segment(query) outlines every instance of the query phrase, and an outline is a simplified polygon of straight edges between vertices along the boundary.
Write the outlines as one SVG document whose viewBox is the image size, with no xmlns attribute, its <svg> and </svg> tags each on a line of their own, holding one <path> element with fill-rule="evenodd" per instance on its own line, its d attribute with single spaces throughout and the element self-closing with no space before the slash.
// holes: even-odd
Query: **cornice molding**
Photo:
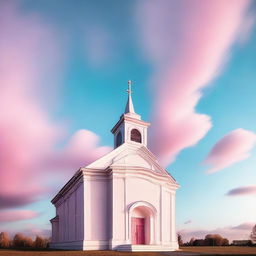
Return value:
<svg viewBox="0 0 256 256">
<path fill-rule="evenodd" d="M 144 126 L 148 127 L 150 124 L 149 122 L 145 122 L 145 121 L 133 118 L 128 116 L 124 114 L 120 117 L 120 118 L 118 122 L 116 124 L 111 130 L 112 133 L 114 134 L 120 125 L 125 121 L 132 123 L 136 123 L 135 124 Z"/>
</svg>

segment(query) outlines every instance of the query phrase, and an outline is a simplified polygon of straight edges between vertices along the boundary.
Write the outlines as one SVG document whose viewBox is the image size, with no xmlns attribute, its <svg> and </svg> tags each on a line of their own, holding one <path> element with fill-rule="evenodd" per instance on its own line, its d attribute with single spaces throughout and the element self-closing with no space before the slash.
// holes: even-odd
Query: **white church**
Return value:
<svg viewBox="0 0 256 256">
<path fill-rule="evenodd" d="M 147 147 L 147 130 L 150 124 L 142 120 L 140 116 L 134 110 L 131 93 L 131 83 L 129 80 L 128 99 L 125 110 L 111 131 L 114 136 L 114 150 L 88 165 L 79 169 L 51 201 L 56 209 L 56 216 L 51 220 L 52 228 L 52 237 L 51 248 L 78 250 L 108 250 L 131 251 L 172 251 L 178 249 L 177 236 L 175 226 L 175 194 L 179 186 L 175 179 L 163 168 L 159 164 L 156 158 Z"/>
</svg>

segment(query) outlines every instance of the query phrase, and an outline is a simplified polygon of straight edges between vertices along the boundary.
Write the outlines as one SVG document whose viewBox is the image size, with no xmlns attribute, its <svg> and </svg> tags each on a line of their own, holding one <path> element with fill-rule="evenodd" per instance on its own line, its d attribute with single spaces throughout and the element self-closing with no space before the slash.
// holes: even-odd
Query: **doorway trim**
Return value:
<svg viewBox="0 0 256 256">
<path fill-rule="evenodd" d="M 130 204 L 127 208 L 128 218 L 128 222 L 126 227 L 128 231 L 128 241 L 131 245 L 132 243 L 132 214 L 135 209 L 139 207 L 142 209 L 144 209 L 146 211 L 149 218 L 149 226 L 148 224 L 149 232 L 149 238 L 147 242 L 144 244 L 155 244 L 156 242 L 156 225 L 157 211 L 155 207 L 151 204 L 145 201 L 137 201 L 135 202 Z"/>
</svg>

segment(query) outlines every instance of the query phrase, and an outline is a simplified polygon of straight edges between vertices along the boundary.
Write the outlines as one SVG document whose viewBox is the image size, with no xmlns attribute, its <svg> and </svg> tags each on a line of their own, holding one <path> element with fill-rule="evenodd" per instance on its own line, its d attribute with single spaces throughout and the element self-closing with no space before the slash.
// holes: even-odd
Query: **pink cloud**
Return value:
<svg viewBox="0 0 256 256">
<path fill-rule="evenodd" d="M 206 158 L 204 163 L 210 165 L 210 169 L 208 169 L 207 173 L 213 173 L 221 170 L 237 162 L 244 160 L 250 156 L 250 152 L 256 144 L 256 134 L 250 131 L 242 129 L 236 129 L 227 134 L 220 140 L 216 143 Z"/>
<path fill-rule="evenodd" d="M 69 170 L 74 173 L 76 169 L 108 151 L 103 147 L 98 147 L 96 135 L 87 131 L 79 132 L 74 136 L 70 143 L 61 150 L 61 155 L 56 148 L 64 137 L 64 127 L 51 119 L 50 112 L 49 99 L 51 95 L 55 95 L 61 80 L 64 60 L 61 41 L 54 27 L 49 27 L 36 13 L 23 13 L 19 8 L 17 3 L 11 2 L 0 2 L 0 21 L 0 69 L 1 73 L 0 80 L 0 133 L 1 137 L 0 146 L 0 208 L 7 208 L 25 205 L 40 199 L 49 193 L 49 180 L 46 180 L 45 172 L 48 168 L 52 171 L 51 182 L 58 182 L 56 164 L 75 169 Z M 82 142 L 86 144 L 83 148 Z M 62 176 L 66 174 L 59 172 Z"/>
<path fill-rule="evenodd" d="M 254 225 L 254 223 L 243 223 L 237 226 L 232 227 L 232 229 L 243 230 L 252 230 L 252 228 Z"/>
<path fill-rule="evenodd" d="M 230 196 L 237 196 L 252 195 L 256 195 L 256 186 L 246 186 L 244 187 L 240 187 L 233 189 L 229 191 L 228 191 L 227 195 Z"/>
<path fill-rule="evenodd" d="M 11 210 L 0 211 L 0 222 L 13 222 L 17 221 L 24 220 L 32 219 L 38 216 L 39 214 L 37 212 L 28 210 L 17 210 L 9 211 Z"/>
<path fill-rule="evenodd" d="M 88 130 L 79 130 L 72 136 L 66 146 L 58 152 L 52 153 L 52 156 L 50 156 L 48 161 L 49 167 L 54 168 L 63 172 L 63 170 L 71 171 L 73 172 L 79 168 L 85 166 L 100 157 L 109 152 L 113 148 L 104 146 L 99 146 L 99 136 L 92 132 Z"/>
<path fill-rule="evenodd" d="M 1 72 L 0 81 L 0 133 L 1 137 L 0 148 L 0 195 L 2 207 L 6 206 L 26 204 L 34 200 L 45 190 L 44 186 L 38 182 L 37 164 L 40 162 L 41 156 L 51 148 L 56 142 L 62 129 L 55 124 L 51 122 L 49 117 L 41 103 L 39 95 L 42 91 L 41 86 L 45 86 L 42 82 L 42 77 L 46 74 L 49 76 L 54 75 L 50 71 L 59 61 L 59 54 L 54 33 L 46 26 L 35 15 L 26 15 L 20 13 L 18 7 L 6 2 L 1 2 L 0 42 L 0 68 Z M 53 76 L 49 84 L 57 81 L 57 77 Z"/>
<path fill-rule="evenodd" d="M 220 234 L 221 236 L 229 239 L 229 242 L 232 242 L 234 240 L 249 239 L 250 234 L 255 223 L 250 223 L 246 222 L 248 223 L 241 223 L 240 225 L 236 226 L 232 226 L 222 227 L 215 229 L 195 229 L 197 228 L 191 229 L 183 229 L 178 231 L 182 236 L 183 241 L 185 242 L 189 241 L 193 237 L 196 239 L 202 239 L 208 234 Z"/>
<path fill-rule="evenodd" d="M 194 1 L 152 1 L 140 1 L 137 8 L 138 24 L 140 28 L 141 41 L 146 57 L 151 61 L 154 72 L 151 81 L 151 89 L 153 90 L 155 99 L 152 126 L 152 133 L 151 148 L 160 158 L 161 162 L 167 165 L 174 160 L 177 154 L 183 149 L 197 144 L 206 134 L 212 126 L 210 117 L 196 112 L 196 106 L 202 95 L 202 89 L 208 85 L 217 75 L 221 70 L 227 58 L 230 48 L 237 38 L 243 31 L 243 22 L 247 16 L 247 9 L 250 1 L 238 0 L 232 2 L 219 0 L 213 1 L 198 0 Z"/>
</svg>

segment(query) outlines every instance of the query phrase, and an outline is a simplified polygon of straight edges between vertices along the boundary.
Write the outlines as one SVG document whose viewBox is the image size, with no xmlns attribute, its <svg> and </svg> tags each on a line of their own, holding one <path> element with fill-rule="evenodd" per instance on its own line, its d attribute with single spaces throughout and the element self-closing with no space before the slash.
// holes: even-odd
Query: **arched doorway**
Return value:
<svg viewBox="0 0 256 256">
<path fill-rule="evenodd" d="M 130 221 L 129 236 L 131 244 L 137 245 L 142 244 L 154 244 L 155 240 L 155 221 L 156 211 L 154 207 L 150 204 L 146 202 L 135 202 L 129 209 L 129 219 Z"/>
<path fill-rule="evenodd" d="M 148 221 L 148 217 L 143 210 L 144 209 L 140 209 L 140 207 L 138 207 L 133 210 L 131 220 L 131 231 L 132 237 L 131 235 L 132 240 L 132 244 L 146 244 L 146 225 Z"/>
</svg>

